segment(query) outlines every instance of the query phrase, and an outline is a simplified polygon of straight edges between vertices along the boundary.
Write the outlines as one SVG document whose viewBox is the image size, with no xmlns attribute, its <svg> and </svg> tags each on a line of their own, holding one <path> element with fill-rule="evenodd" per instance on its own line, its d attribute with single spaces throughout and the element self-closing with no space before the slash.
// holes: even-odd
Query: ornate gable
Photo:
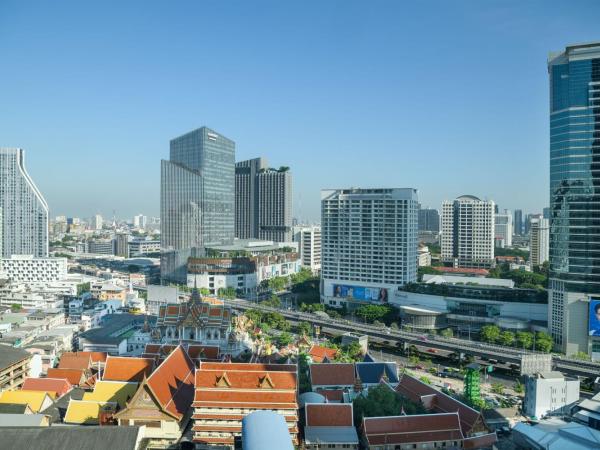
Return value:
<svg viewBox="0 0 600 450">
<path fill-rule="evenodd" d="M 144 381 L 140 386 L 130 401 L 126 405 L 126 407 L 115 415 L 118 420 L 162 420 L 173 421 L 175 419 L 169 415 L 164 413 L 160 405 L 155 399 L 151 391 L 146 385 L 145 378 Z"/>
<path fill-rule="evenodd" d="M 222 372 L 224 373 L 220 376 L 217 376 L 216 379 L 215 386 L 218 387 L 227 388 L 231 387 L 231 383 L 228 378 L 226 372 Z"/>
<path fill-rule="evenodd" d="M 273 389 L 275 386 L 268 372 L 265 376 L 259 378 L 259 388 L 262 388 Z"/>
</svg>

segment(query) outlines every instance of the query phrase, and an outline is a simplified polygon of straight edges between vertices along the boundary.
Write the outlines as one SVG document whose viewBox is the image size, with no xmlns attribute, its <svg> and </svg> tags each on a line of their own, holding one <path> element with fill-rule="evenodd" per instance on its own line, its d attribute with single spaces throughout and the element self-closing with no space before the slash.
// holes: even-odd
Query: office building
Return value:
<svg viewBox="0 0 600 450">
<path fill-rule="evenodd" d="M 98 254 L 109 255 L 114 255 L 115 251 L 115 241 L 112 239 L 98 239 L 96 240 L 91 240 L 87 241 L 87 249 L 86 253 Z"/>
<path fill-rule="evenodd" d="M 2 254 L 3 258 L 9 258 L 13 255 L 33 255 L 37 257 L 48 257 L 48 206 L 44 198 L 25 169 L 24 158 L 24 150 L 16 148 L 0 148 L 0 205 L 2 221 L 2 233 L 1 238 Z"/>
<path fill-rule="evenodd" d="M 442 221 L 441 254 L 443 262 L 451 264 L 455 267 L 487 268 L 494 265 L 494 242 L 495 230 L 494 209 L 495 205 L 493 201 L 485 201 L 471 195 L 464 195 L 452 201 L 444 201 L 442 207 Z"/>
<path fill-rule="evenodd" d="M 114 240 L 115 241 L 114 246 L 114 252 L 116 256 L 126 257 L 125 258 L 129 257 L 129 234 L 125 233 L 117 233 Z M 160 248 L 156 251 L 160 251 Z"/>
<path fill-rule="evenodd" d="M 543 372 L 527 377 L 525 384 L 525 396 L 523 404 L 523 411 L 526 416 L 534 417 L 539 419 L 548 415 L 564 415 L 569 414 L 572 406 L 579 401 L 580 389 L 580 382 L 578 378 L 566 378 L 559 372 Z"/>
<path fill-rule="evenodd" d="M 600 336 L 592 337 L 588 326 L 591 322 L 590 299 L 592 295 L 600 295 L 600 198 L 595 192 L 595 187 L 600 181 L 600 173 L 595 154 L 600 150 L 600 143 L 597 136 L 600 123 L 600 42 L 569 46 L 563 51 L 551 54 L 548 61 L 550 88 L 550 212 L 549 323 L 550 331 L 559 349 L 568 354 L 582 351 L 600 360 Z"/>
<path fill-rule="evenodd" d="M 429 208 L 419 208 L 418 228 L 419 231 L 440 232 L 440 218 L 439 213 L 437 209 Z"/>
<path fill-rule="evenodd" d="M 187 260 L 189 256 L 202 256 L 205 246 L 232 243 L 234 236 L 235 206 L 235 143 L 210 129 L 202 127 L 172 140 L 170 144 L 170 160 L 161 161 L 161 277 L 165 280 L 185 283 Z"/>
<path fill-rule="evenodd" d="M 543 210 L 543 218 L 546 219 L 550 219 L 550 208 L 548 207 L 544 207 Z"/>
<path fill-rule="evenodd" d="M 91 219 L 91 229 L 94 230 L 101 230 L 103 226 L 103 219 L 101 215 L 99 214 L 95 214 Z"/>
<path fill-rule="evenodd" d="M 515 210 L 514 211 L 514 235 L 522 235 L 523 231 L 523 212 L 521 209 L 517 209 Z"/>
<path fill-rule="evenodd" d="M 512 216 L 509 212 L 505 210 L 505 212 L 496 214 L 494 219 L 495 225 L 494 224 L 495 232 L 495 247 L 506 248 L 512 246 L 513 226 L 513 220 Z"/>
<path fill-rule="evenodd" d="M 301 262 L 302 266 L 310 269 L 313 274 L 319 274 L 321 267 L 321 226 L 298 226 L 294 228 L 294 241 L 298 243 Z"/>
<path fill-rule="evenodd" d="M 396 189 L 385 188 L 369 189 L 351 188 L 351 189 L 321 190 L 322 213 L 321 228 L 322 238 L 321 299 L 323 303 L 336 307 L 347 306 L 350 310 L 368 302 L 386 303 L 396 295 L 400 287 L 417 280 L 418 192 L 412 188 Z"/>
<path fill-rule="evenodd" d="M 243 239 L 256 239 L 269 240 L 277 242 L 290 242 L 292 238 L 292 176 L 287 166 L 276 169 L 268 168 L 266 158 L 257 158 L 236 163 L 236 180 L 235 184 L 236 192 L 236 210 L 235 221 L 236 237 Z"/>
<path fill-rule="evenodd" d="M 160 252 L 160 240 L 146 239 L 133 239 L 128 243 L 129 249 L 129 258 L 137 257 L 153 253 L 157 253 Z"/>
<path fill-rule="evenodd" d="M 537 218 L 531 220 L 530 235 L 530 261 L 533 266 L 540 266 L 549 259 L 549 219 Z"/>
</svg>

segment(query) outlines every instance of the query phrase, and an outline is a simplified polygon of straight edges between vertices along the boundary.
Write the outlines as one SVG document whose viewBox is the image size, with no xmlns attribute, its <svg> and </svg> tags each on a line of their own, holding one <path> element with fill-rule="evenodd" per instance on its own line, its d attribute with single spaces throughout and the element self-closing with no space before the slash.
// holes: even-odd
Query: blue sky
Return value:
<svg viewBox="0 0 600 450">
<path fill-rule="evenodd" d="M 294 175 L 295 216 L 305 220 L 319 220 L 320 188 L 351 187 L 416 187 L 423 205 L 439 207 L 441 201 L 467 193 L 494 200 L 503 208 L 540 212 L 548 198 L 548 93 L 546 60 L 549 51 L 563 49 L 566 44 L 600 39 L 600 1 L 294 1 L 113 1 L 89 2 L 3 0 L 0 4 L 0 145 L 26 148 L 26 165 L 49 202 L 52 215 L 89 216 L 96 212 L 128 218 L 136 213 L 159 214 L 159 159 L 168 157 L 168 140 L 204 124 L 236 141 L 237 160 L 265 155 L 273 166 L 289 165 Z"/>
</svg>

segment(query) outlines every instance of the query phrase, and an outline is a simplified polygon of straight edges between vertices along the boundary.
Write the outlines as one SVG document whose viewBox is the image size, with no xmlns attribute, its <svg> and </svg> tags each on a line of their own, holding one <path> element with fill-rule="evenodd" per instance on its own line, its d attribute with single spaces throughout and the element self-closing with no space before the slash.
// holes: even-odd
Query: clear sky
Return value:
<svg viewBox="0 0 600 450">
<path fill-rule="evenodd" d="M 439 207 L 442 200 L 467 193 L 494 200 L 503 208 L 540 212 L 548 200 L 548 88 L 546 62 L 549 50 L 561 50 L 567 44 L 600 39 L 600 0 L 542 1 L 280 1 L 241 0 L 237 1 L 41 1 L 1 0 L 0 5 L 0 146 L 26 148 L 26 165 L 48 201 L 52 215 L 90 216 L 97 211 L 106 216 L 129 217 L 136 213 L 159 215 L 160 158 L 167 158 L 170 139 L 205 124 L 235 141 L 238 160 L 265 155 L 272 166 L 289 165 L 294 175 L 295 216 L 308 220 L 319 220 L 320 188 L 363 187 L 417 187 L 422 205 Z"/>
</svg>

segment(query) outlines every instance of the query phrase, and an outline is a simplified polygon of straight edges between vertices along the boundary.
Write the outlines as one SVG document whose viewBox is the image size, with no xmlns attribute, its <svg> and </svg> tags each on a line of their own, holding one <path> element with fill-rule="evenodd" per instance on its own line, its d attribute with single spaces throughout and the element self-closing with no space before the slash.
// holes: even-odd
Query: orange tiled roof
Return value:
<svg viewBox="0 0 600 450">
<path fill-rule="evenodd" d="M 62 357 L 67 356 L 90 356 L 91 358 L 92 363 L 105 362 L 106 362 L 107 356 L 109 355 L 105 352 L 86 352 L 83 351 L 79 352 L 66 352 L 62 354 Z"/>
<path fill-rule="evenodd" d="M 188 348 L 188 355 L 193 359 L 211 359 L 215 360 L 219 358 L 220 352 L 219 346 L 205 345 L 197 345 L 191 344 Z"/>
<path fill-rule="evenodd" d="M 42 391 L 54 393 L 56 397 L 61 397 L 67 393 L 72 389 L 72 385 L 67 379 L 61 378 L 27 378 L 21 388 L 22 390 Z"/>
<path fill-rule="evenodd" d="M 354 364 L 350 363 L 324 363 L 320 364 L 310 364 L 310 379 L 313 386 L 317 385 L 334 386 L 353 386 L 355 381 L 355 371 Z"/>
<path fill-rule="evenodd" d="M 58 378 L 67 379 L 72 386 L 78 386 L 86 380 L 84 370 L 78 369 L 69 369 L 53 368 L 49 368 L 47 372 L 47 377 L 52 378 Z"/>
<path fill-rule="evenodd" d="M 103 376 L 103 380 L 116 381 L 141 382 L 145 376 L 149 376 L 154 367 L 154 359 L 147 358 L 125 357 L 108 356 Z"/>
<path fill-rule="evenodd" d="M 343 395 L 345 391 L 341 389 L 318 389 L 315 391 L 319 394 L 324 396 L 328 401 L 337 402 L 342 402 L 343 400 Z"/>
<path fill-rule="evenodd" d="M 152 374 L 147 380 L 147 384 L 157 400 L 165 410 L 172 414 L 179 420 L 186 414 L 192 403 L 194 395 L 194 364 L 181 346 L 178 346 L 162 363 Z"/>
<path fill-rule="evenodd" d="M 86 369 L 90 368 L 92 360 L 90 355 L 65 354 L 61 356 L 59 363 L 58 368 L 63 369 Z"/>
<path fill-rule="evenodd" d="M 442 414 L 406 415 L 400 416 L 363 418 L 363 431 L 370 447 L 385 444 L 408 444 L 429 443 L 439 441 L 462 441 L 463 437 L 457 413 Z"/>
<path fill-rule="evenodd" d="M 306 426 L 354 426 L 352 404 L 305 404 L 305 420 Z"/>
<path fill-rule="evenodd" d="M 338 350 L 316 345 L 313 345 L 308 352 L 314 362 L 321 363 L 326 358 L 331 361 L 337 356 Z"/>
</svg>

